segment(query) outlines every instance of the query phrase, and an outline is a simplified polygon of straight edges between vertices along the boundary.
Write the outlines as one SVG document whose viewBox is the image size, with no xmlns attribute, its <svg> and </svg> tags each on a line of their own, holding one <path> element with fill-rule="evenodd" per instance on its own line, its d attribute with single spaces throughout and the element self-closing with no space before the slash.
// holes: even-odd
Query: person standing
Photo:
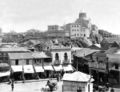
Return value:
<svg viewBox="0 0 120 92">
<path fill-rule="evenodd" d="M 12 79 L 11 84 L 11 88 L 13 92 L 14 89 L 14 80 Z"/>
</svg>

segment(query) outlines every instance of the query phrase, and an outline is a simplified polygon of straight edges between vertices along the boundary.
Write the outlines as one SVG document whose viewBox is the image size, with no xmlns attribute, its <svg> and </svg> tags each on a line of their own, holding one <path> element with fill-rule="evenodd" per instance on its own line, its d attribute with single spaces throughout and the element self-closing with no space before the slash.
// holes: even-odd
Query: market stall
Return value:
<svg viewBox="0 0 120 92">
<path fill-rule="evenodd" d="M 39 78 L 44 78 L 44 70 L 42 66 L 34 66 L 35 71 Z"/>
<path fill-rule="evenodd" d="M 14 80 L 23 80 L 23 69 L 22 65 L 13 65 L 11 66 L 12 72 L 12 73 Z"/>
<path fill-rule="evenodd" d="M 4 72 L 0 72 L 0 82 L 5 82 L 9 80 L 10 72 L 11 71 L 6 71 Z"/>
<path fill-rule="evenodd" d="M 35 75 L 33 66 L 31 65 L 24 65 L 23 68 L 24 72 L 24 76 L 26 80 L 33 79 L 35 79 Z"/>
</svg>

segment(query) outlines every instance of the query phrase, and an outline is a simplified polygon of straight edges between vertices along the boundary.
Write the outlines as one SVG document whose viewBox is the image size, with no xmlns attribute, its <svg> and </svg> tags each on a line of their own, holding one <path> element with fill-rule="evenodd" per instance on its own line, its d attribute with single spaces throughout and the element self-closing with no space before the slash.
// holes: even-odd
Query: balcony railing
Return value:
<svg viewBox="0 0 120 92">
<path fill-rule="evenodd" d="M 66 65 L 70 64 L 70 60 L 64 60 L 62 64 L 65 65 Z"/>
</svg>

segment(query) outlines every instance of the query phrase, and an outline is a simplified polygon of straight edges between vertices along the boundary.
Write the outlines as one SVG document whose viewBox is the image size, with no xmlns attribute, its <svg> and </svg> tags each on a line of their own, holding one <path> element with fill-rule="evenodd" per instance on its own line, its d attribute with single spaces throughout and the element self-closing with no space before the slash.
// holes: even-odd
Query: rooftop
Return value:
<svg viewBox="0 0 120 92">
<path fill-rule="evenodd" d="M 29 52 L 29 50 L 27 48 L 23 47 L 12 47 L 8 48 L 0 48 L 0 51 L 3 52 Z"/>
<path fill-rule="evenodd" d="M 33 53 L 8 53 L 10 59 L 14 60 L 17 59 L 33 59 L 32 54 Z"/>
<path fill-rule="evenodd" d="M 54 50 L 71 50 L 71 47 L 59 46 L 52 46 L 51 48 L 52 52 Z"/>
<path fill-rule="evenodd" d="M 83 49 L 76 51 L 74 55 L 78 57 L 82 57 L 92 54 L 92 53 L 100 51 L 100 50 L 91 49 L 89 48 L 83 48 Z"/>
</svg>

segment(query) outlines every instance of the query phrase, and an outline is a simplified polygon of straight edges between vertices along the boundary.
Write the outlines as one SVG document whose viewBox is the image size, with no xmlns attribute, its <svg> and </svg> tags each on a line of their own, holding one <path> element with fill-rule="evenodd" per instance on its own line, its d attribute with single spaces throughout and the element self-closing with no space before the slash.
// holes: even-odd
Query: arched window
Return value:
<svg viewBox="0 0 120 92">
<path fill-rule="evenodd" d="M 57 52 L 55 55 L 55 60 L 59 60 L 59 56 Z"/>
<path fill-rule="evenodd" d="M 66 52 L 64 55 L 64 60 L 68 60 L 68 56 Z"/>
</svg>

